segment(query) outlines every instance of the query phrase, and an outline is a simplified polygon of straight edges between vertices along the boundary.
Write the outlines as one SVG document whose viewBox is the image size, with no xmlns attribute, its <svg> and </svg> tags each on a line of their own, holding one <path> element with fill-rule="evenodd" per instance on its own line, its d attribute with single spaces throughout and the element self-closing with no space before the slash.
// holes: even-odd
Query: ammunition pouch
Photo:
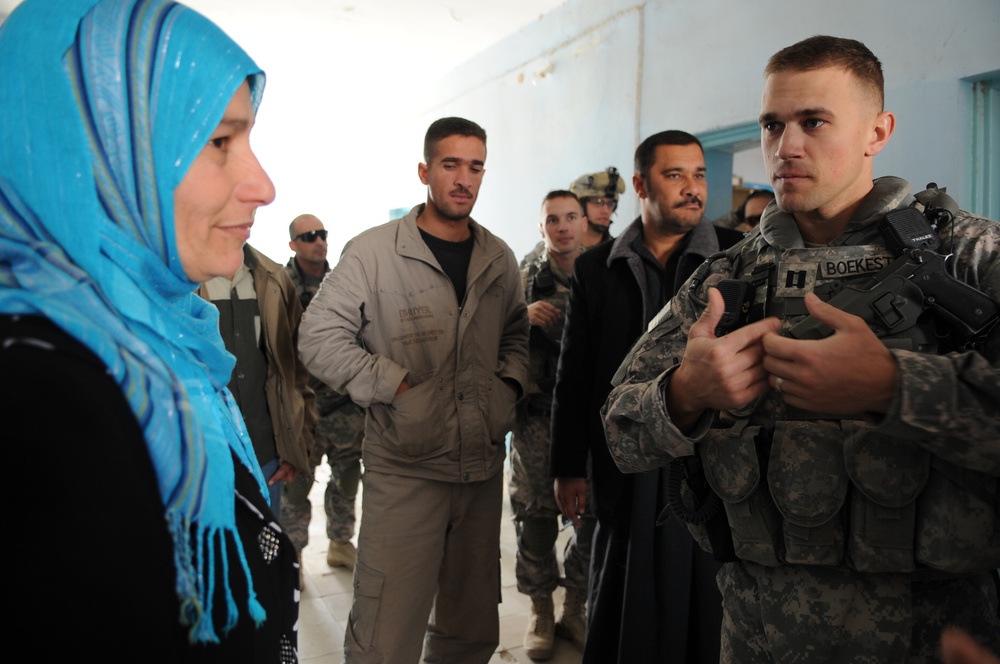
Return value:
<svg viewBox="0 0 1000 664">
<path fill-rule="evenodd" d="M 706 480 L 723 502 L 731 530 L 735 556 L 739 558 L 774 567 L 784 561 L 784 549 L 781 539 L 781 517 L 772 499 L 765 480 L 767 463 L 757 442 L 766 444 L 769 434 L 760 426 L 749 426 L 744 419 L 731 429 L 714 435 L 700 445 Z"/>
<path fill-rule="evenodd" d="M 909 573 L 925 567 L 949 574 L 966 574 L 997 566 L 1000 561 L 1000 491 L 997 478 L 954 466 L 911 442 L 885 437 L 863 421 L 793 420 L 777 422 L 773 433 L 744 422 L 730 430 L 712 432 L 701 446 L 707 481 L 724 502 L 737 558 L 771 566 L 786 564 L 844 567 L 867 573 Z"/>
</svg>

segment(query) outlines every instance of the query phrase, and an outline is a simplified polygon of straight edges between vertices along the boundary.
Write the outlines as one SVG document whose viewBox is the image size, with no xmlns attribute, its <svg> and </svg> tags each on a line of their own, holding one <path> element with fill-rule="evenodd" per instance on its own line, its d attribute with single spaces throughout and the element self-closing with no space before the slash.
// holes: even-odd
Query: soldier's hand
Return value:
<svg viewBox="0 0 1000 664">
<path fill-rule="evenodd" d="M 811 315 L 834 330 L 833 334 L 821 340 L 796 340 L 773 333 L 763 339 L 765 353 L 764 366 L 771 375 L 770 384 L 780 391 L 789 405 L 818 412 L 842 415 L 886 411 L 895 393 L 898 371 L 894 357 L 860 317 L 842 311 L 809 293 L 804 300 Z"/>
<path fill-rule="evenodd" d="M 718 289 L 712 288 L 708 291 L 709 305 L 690 330 L 684 355 L 678 368 L 671 377 L 666 390 L 667 408 L 673 422 L 683 432 L 691 429 L 705 410 L 727 410 L 743 407 L 770 389 L 767 373 L 763 365 L 764 351 L 760 339 L 780 329 L 780 321 L 775 318 L 768 318 L 740 328 L 722 337 L 716 337 L 715 332 L 724 310 L 724 301 Z"/>
<path fill-rule="evenodd" d="M 944 629 L 941 636 L 941 643 L 942 659 L 945 664 L 1000 664 L 1000 659 L 985 648 L 981 646 L 967 633 L 957 627 L 949 627 Z"/>
<path fill-rule="evenodd" d="M 567 477 L 555 478 L 554 486 L 555 499 L 563 515 L 570 519 L 576 528 L 582 526 L 581 515 L 585 513 L 587 508 L 586 485 L 586 478 Z"/>
<path fill-rule="evenodd" d="M 535 301 L 527 306 L 530 325 L 542 327 L 556 325 L 562 319 L 563 313 L 561 310 L 550 303 L 545 301 Z"/>
</svg>

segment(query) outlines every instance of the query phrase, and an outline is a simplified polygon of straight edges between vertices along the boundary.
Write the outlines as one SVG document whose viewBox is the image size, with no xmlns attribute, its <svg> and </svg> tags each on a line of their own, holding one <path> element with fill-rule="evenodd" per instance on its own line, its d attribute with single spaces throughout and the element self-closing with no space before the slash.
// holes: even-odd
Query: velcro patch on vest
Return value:
<svg viewBox="0 0 1000 664">
<path fill-rule="evenodd" d="M 835 257 L 819 262 L 819 268 L 820 278 L 824 280 L 852 278 L 852 277 L 873 275 L 887 266 L 894 260 L 890 254 L 878 254 L 859 257 L 849 257 L 845 258 Z"/>
<path fill-rule="evenodd" d="M 805 294 L 813 291 L 815 287 L 818 267 L 816 262 L 784 261 L 779 263 L 776 275 L 777 279 L 776 286 L 776 296 L 786 298 L 803 298 Z"/>
<path fill-rule="evenodd" d="M 893 258 L 883 246 L 863 245 L 787 250 L 777 263 L 775 290 L 776 296 L 786 298 L 803 298 L 806 293 L 813 292 L 816 286 L 830 281 L 864 279 L 877 273 L 892 262 Z"/>
</svg>

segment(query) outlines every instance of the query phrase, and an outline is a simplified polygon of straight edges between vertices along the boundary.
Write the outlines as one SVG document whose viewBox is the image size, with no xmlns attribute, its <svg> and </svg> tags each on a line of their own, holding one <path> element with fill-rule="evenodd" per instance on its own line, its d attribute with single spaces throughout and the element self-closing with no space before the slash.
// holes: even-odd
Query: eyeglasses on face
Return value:
<svg viewBox="0 0 1000 664">
<path fill-rule="evenodd" d="M 318 237 L 326 242 L 328 235 L 328 230 L 312 230 L 296 235 L 293 239 L 295 242 L 300 240 L 306 243 L 314 243 Z"/>
<path fill-rule="evenodd" d="M 598 197 L 596 198 L 589 198 L 585 201 L 589 204 L 597 206 L 606 207 L 610 208 L 613 211 L 617 208 L 617 203 L 614 199 L 610 198 L 604 198 Z"/>
</svg>

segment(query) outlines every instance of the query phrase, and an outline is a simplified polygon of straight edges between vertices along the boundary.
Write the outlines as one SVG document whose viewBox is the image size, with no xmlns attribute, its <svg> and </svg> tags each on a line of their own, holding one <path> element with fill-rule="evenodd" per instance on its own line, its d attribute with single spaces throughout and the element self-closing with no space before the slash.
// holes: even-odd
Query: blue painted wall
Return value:
<svg viewBox="0 0 1000 664">
<path fill-rule="evenodd" d="M 884 63 L 887 108 L 897 113 L 897 132 L 875 163 L 876 175 L 900 175 L 919 187 L 932 180 L 945 185 L 960 199 L 971 186 L 965 158 L 969 147 L 970 93 L 961 79 L 1000 69 L 1000 3 L 996 0 L 955 0 L 948 4 L 908 0 L 843 0 L 837 4 L 821 0 L 737 2 L 719 0 L 683 1 L 570 0 L 531 25 L 461 65 L 409 107 L 415 111 L 399 130 L 419 138 L 430 121 L 446 115 L 461 115 L 480 122 L 489 134 L 487 174 L 474 216 L 507 240 L 519 258 L 537 242 L 540 198 L 550 189 L 566 187 L 577 175 L 615 165 L 631 180 L 633 150 L 642 138 L 662 129 L 677 128 L 700 134 L 754 122 L 758 116 L 763 64 L 774 51 L 808 36 L 821 33 L 856 38 L 866 43 Z M 614 234 L 639 212 L 631 187 L 618 211 Z M 712 195 L 726 190 L 730 174 L 713 159 Z"/>
</svg>

